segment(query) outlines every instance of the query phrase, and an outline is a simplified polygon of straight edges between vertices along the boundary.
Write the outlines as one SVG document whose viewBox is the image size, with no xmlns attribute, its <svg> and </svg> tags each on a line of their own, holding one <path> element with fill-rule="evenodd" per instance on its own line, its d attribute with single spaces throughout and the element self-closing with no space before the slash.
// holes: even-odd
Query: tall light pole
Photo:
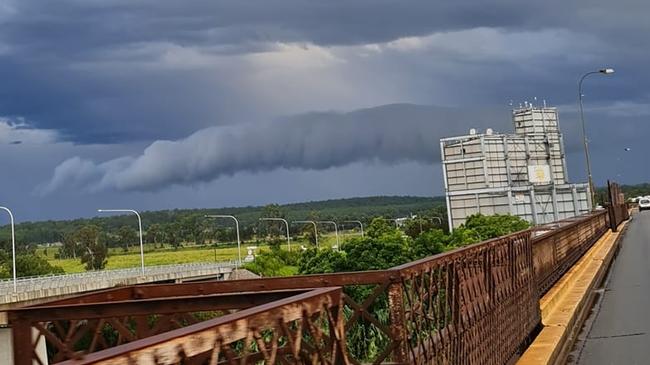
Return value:
<svg viewBox="0 0 650 365">
<path fill-rule="evenodd" d="M 235 222 L 236 227 L 236 231 L 238 250 L 238 259 L 240 266 L 242 261 L 241 254 L 241 244 L 239 228 L 239 223 L 236 217 L 235 217 L 231 215 L 205 215 L 205 218 L 226 218 L 233 219 Z"/>
<path fill-rule="evenodd" d="M 285 219 L 281 218 L 261 218 L 258 220 L 263 221 L 280 221 L 284 222 L 286 229 L 286 235 L 289 253 L 291 250 L 290 239 L 289 226 L 288 222 Z"/>
<path fill-rule="evenodd" d="M 315 235 L 315 239 L 316 247 L 319 248 L 318 235 L 317 225 L 315 221 L 306 220 L 304 221 L 293 221 L 290 223 L 295 224 L 312 224 L 314 228 Z"/>
<path fill-rule="evenodd" d="M 141 265 L 141 272 L 143 276 L 145 275 L 144 256 L 143 242 L 143 238 L 142 223 L 140 214 L 136 210 L 128 209 L 98 209 L 98 212 L 103 213 L 119 212 L 126 213 L 132 213 L 136 215 L 138 220 L 139 234 L 140 247 Z"/>
<path fill-rule="evenodd" d="M 7 208 L 3 206 L 0 206 L 0 210 L 3 210 L 7 212 L 10 218 L 11 233 L 12 247 L 12 252 L 13 274 L 13 284 L 14 292 L 18 291 L 17 290 L 16 267 L 16 263 L 15 240 L 15 236 L 14 217 L 10 209 Z"/>
<path fill-rule="evenodd" d="M 337 246 L 337 250 L 338 249 L 340 245 L 338 232 L 338 228 L 337 224 L 333 221 L 319 221 L 316 223 L 325 224 L 331 224 L 334 226 L 335 230 L 335 234 Z"/>
<path fill-rule="evenodd" d="M 398 225 L 398 219 L 388 218 L 378 217 L 374 219 L 386 220 L 385 221 L 393 222 L 395 224 L 395 228 L 399 228 Z"/>
<path fill-rule="evenodd" d="M 584 148 L 587 168 L 588 181 L 590 193 L 592 208 L 595 206 L 595 194 L 593 181 L 590 162 L 590 158 L 588 148 L 588 141 L 586 135 L 586 131 L 583 107 L 583 101 L 582 84 L 585 78 L 591 75 L 598 74 L 602 74 L 606 75 L 614 73 L 614 68 L 604 68 L 597 71 L 593 71 L 586 73 L 579 79 L 578 86 L 578 97 L 581 121 L 583 141 Z"/>
<path fill-rule="evenodd" d="M 363 223 L 360 221 L 356 220 L 352 220 L 350 221 L 343 221 L 343 223 L 355 223 L 359 224 L 360 228 L 360 233 L 363 238 L 364 236 L 364 232 Z"/>
</svg>

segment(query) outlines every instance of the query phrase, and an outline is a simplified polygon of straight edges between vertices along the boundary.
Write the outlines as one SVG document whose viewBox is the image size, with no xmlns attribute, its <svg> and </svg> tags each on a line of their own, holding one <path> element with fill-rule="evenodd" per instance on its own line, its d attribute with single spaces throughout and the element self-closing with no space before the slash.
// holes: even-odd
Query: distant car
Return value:
<svg viewBox="0 0 650 365">
<path fill-rule="evenodd" d="M 645 197 L 638 200 L 639 211 L 647 210 L 650 210 L 650 198 Z"/>
</svg>

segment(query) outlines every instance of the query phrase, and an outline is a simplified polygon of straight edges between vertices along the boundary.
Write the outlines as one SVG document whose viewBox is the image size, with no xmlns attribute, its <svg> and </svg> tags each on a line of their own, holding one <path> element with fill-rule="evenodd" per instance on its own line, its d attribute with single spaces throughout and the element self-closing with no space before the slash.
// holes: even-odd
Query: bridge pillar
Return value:
<svg viewBox="0 0 650 365">
<path fill-rule="evenodd" d="M 13 365 L 14 361 L 13 348 L 12 331 L 10 327 L 2 327 L 0 330 L 0 364 Z M 39 357 L 44 365 L 48 365 L 47 355 L 46 342 L 44 337 L 41 337 L 36 347 L 36 353 Z M 35 340 L 38 335 L 38 331 L 32 329 L 33 340 Z"/>
</svg>

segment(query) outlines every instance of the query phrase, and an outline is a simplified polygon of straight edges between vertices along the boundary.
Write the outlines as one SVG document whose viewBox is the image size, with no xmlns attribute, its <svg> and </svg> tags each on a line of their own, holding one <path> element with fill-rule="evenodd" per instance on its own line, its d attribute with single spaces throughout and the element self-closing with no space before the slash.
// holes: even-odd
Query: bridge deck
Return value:
<svg viewBox="0 0 650 365">
<path fill-rule="evenodd" d="M 648 311 L 650 304 L 650 212 L 644 212 L 636 215 L 622 241 L 620 252 L 613 265 L 602 297 L 596 302 L 591 319 L 587 321 L 579 342 L 571 357 L 573 363 L 584 364 L 648 364 L 648 344 L 650 344 L 650 317 Z"/>
</svg>

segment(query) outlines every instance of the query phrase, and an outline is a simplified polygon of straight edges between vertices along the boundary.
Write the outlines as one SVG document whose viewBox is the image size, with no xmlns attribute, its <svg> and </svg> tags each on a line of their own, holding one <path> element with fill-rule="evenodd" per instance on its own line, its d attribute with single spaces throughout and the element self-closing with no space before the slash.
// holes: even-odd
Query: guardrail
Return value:
<svg viewBox="0 0 650 365">
<path fill-rule="evenodd" d="M 532 264 L 530 230 L 470 246 L 387 270 L 377 271 L 199 283 L 148 285 L 112 289 L 38 306 L 10 311 L 9 316 L 16 346 L 30 346 L 33 342 L 24 336 L 25 328 L 36 328 L 39 334 L 34 340 L 44 337 L 50 345 L 53 362 L 74 358 L 103 349 L 110 349 L 105 355 L 130 349 L 119 345 L 128 342 L 134 343 L 196 321 L 195 312 L 237 310 L 285 295 L 316 288 L 343 286 L 344 335 L 356 337 L 357 341 L 348 341 L 347 358 L 353 363 L 369 362 L 373 363 L 392 362 L 413 364 L 424 363 L 437 359 L 454 363 L 472 360 L 504 361 L 515 354 L 517 348 L 540 321 Z M 113 343 L 105 343 L 87 337 L 99 333 L 112 333 Z M 183 333 L 181 328 L 168 333 L 172 338 Z M 488 324 L 494 325 L 495 331 L 484 331 Z M 24 354 L 24 350 L 14 350 Z"/>
<path fill-rule="evenodd" d="M 143 276 L 140 268 L 123 269 L 92 271 L 80 273 L 38 276 L 18 278 L 17 283 L 17 287 L 19 292 L 53 288 L 74 285 L 78 283 L 99 280 L 108 280 L 117 281 L 122 279 Z M 145 276 L 157 275 L 161 274 L 213 268 L 216 266 L 221 267 L 236 267 L 237 263 L 233 261 L 228 262 L 212 263 L 194 263 L 170 265 L 162 265 L 145 267 Z M 13 290 L 13 279 L 4 279 L 0 281 L 0 294 L 10 294 Z"/>
<path fill-rule="evenodd" d="M 615 183 L 608 181 L 608 205 L 609 219 L 612 231 L 616 232 L 618 226 L 625 220 L 629 219 L 629 208 L 625 200 L 625 198 L 619 185 Z"/>
<path fill-rule="evenodd" d="M 596 241 L 610 228 L 607 211 L 603 210 L 584 216 L 569 219 L 553 224 L 551 230 L 547 227 L 538 227 L 533 231 L 542 233 L 533 237 L 533 267 L 535 272 L 536 282 L 540 295 L 545 293 L 565 272 L 569 270 Z"/>
<path fill-rule="evenodd" d="M 137 272 L 141 276 L 141 270 L 138 266 L 132 268 L 99 270 L 64 274 L 53 274 L 17 277 L 17 283 L 33 281 L 43 279 L 69 278 L 78 277 L 85 277 L 95 275 L 110 275 L 115 273 L 130 272 Z M 152 272 L 158 272 L 173 267 L 214 267 L 214 265 L 234 266 L 238 265 L 236 260 L 228 260 L 230 261 L 214 262 L 199 262 L 180 264 L 145 266 L 145 274 Z M 8 286 L 13 285 L 13 278 L 4 278 L 0 280 L 0 286 Z"/>
<path fill-rule="evenodd" d="M 539 296 L 553 283 L 607 230 L 609 222 L 607 212 L 596 213 L 513 234 L 430 257 L 386 270 L 376 271 L 195 283 L 143 285 L 111 289 L 37 306 L 9 311 L 9 318 L 13 331 L 15 364 L 31 364 L 35 344 L 43 337 L 48 344 L 52 363 L 68 359 L 74 363 L 111 362 L 113 358 L 155 359 L 157 364 L 177 363 L 184 358 L 211 360 L 210 364 L 233 363 L 254 363 L 254 358 L 270 364 L 281 363 L 277 354 L 293 354 L 290 363 L 380 363 L 403 364 L 454 363 L 503 364 L 515 358 L 540 322 Z M 333 317 L 327 321 L 286 325 L 274 315 L 262 315 L 263 311 L 244 311 L 255 306 L 280 310 L 302 310 L 317 316 L 313 309 L 290 299 L 300 295 L 311 295 L 315 298 L 343 287 L 338 318 L 330 309 L 320 311 Z M 195 329 L 218 331 L 227 323 L 229 333 L 235 334 L 228 341 L 230 350 L 211 351 L 194 344 L 192 338 L 221 350 L 226 342 L 215 337 L 191 337 Z M 321 348 L 308 342 L 340 325 L 344 328 L 317 343 L 330 345 Z M 216 317 L 200 327 L 191 324 L 207 317 Z M 307 344 L 298 351 L 294 346 L 298 341 Z M 236 310 L 239 316 L 227 315 L 219 317 Z M 338 341 L 336 347 L 331 345 L 332 337 Z M 265 316 L 264 326 L 256 325 Z M 32 328 L 36 329 L 37 336 L 32 336 Z M 289 337 L 286 327 L 293 331 Z"/>
<path fill-rule="evenodd" d="M 92 354 L 80 359 L 62 362 L 61 365 L 108 364 L 119 364 L 202 363 L 255 364 L 263 361 L 268 364 L 281 363 L 343 364 L 348 363 L 345 350 L 345 332 L 341 310 L 342 298 L 341 288 L 321 288 L 247 309 L 193 325 L 174 331 L 132 342 L 123 346 Z M 246 323 L 246 327 L 242 329 L 241 323 Z"/>
</svg>

